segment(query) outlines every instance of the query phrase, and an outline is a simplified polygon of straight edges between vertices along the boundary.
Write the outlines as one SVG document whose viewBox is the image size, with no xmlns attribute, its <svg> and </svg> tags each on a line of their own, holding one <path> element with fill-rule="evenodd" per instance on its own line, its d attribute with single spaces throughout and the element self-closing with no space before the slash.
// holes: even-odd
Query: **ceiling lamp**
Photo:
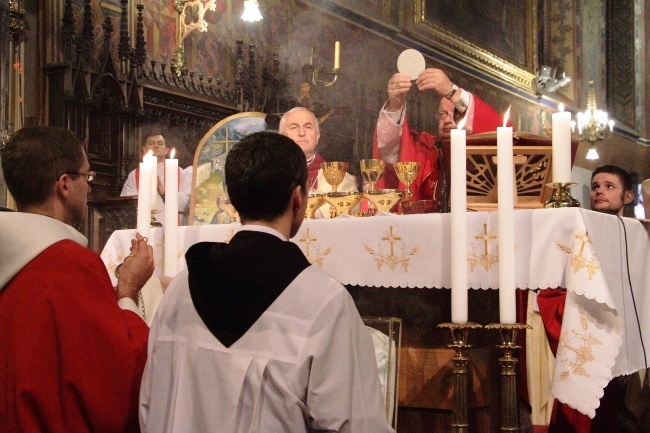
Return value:
<svg viewBox="0 0 650 433">
<path fill-rule="evenodd" d="M 595 160 L 599 159 L 599 156 L 594 146 L 592 144 L 589 149 L 587 153 L 586 158 L 588 160 Z"/>
<path fill-rule="evenodd" d="M 257 0 L 245 0 L 244 5 L 244 11 L 241 17 L 242 21 L 252 22 L 256 22 L 262 20 L 263 18 L 260 12 L 258 2 Z"/>
<path fill-rule="evenodd" d="M 614 121 L 609 119 L 606 111 L 597 109 L 594 86 L 594 82 L 589 80 L 589 88 L 587 108 L 584 112 L 580 112 L 576 114 L 577 122 L 571 122 L 571 126 L 574 140 L 582 142 L 583 141 L 589 142 L 590 146 L 586 159 L 594 160 L 599 158 L 595 145 L 597 142 L 609 137 L 613 131 Z"/>
</svg>

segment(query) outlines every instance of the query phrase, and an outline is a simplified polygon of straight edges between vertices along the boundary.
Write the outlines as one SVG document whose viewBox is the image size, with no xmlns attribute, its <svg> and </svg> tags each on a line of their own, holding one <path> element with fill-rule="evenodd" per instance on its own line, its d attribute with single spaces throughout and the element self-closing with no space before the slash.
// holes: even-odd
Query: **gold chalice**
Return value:
<svg viewBox="0 0 650 433">
<path fill-rule="evenodd" d="M 383 160 L 375 159 L 361 159 L 360 162 L 360 166 L 363 178 L 370 184 L 370 192 L 374 192 L 376 182 L 380 180 L 383 176 L 384 172 L 384 167 L 385 163 Z"/>
<path fill-rule="evenodd" d="M 315 213 L 325 202 L 324 194 L 310 193 L 308 195 L 308 201 L 306 210 L 305 214 L 305 218 L 310 219 L 315 219 Z"/>
<path fill-rule="evenodd" d="M 410 186 L 412 182 L 416 179 L 421 165 L 419 162 L 396 162 L 394 166 L 396 174 L 399 180 L 406 185 L 405 196 L 405 201 L 410 200 L 413 194 L 410 190 Z"/>
<path fill-rule="evenodd" d="M 363 193 L 364 197 L 371 203 L 372 203 L 379 212 L 390 212 L 391 209 L 398 204 L 404 195 L 403 191 L 396 189 L 380 189 Z"/>
<path fill-rule="evenodd" d="M 344 214 L 349 214 L 350 209 L 352 209 L 355 205 L 359 203 L 363 197 L 362 193 L 358 192 L 331 192 L 324 195 L 325 200 L 331 205 L 335 207 L 337 215 Z"/>
<path fill-rule="evenodd" d="M 217 203 L 218 207 L 228 215 L 231 223 L 237 222 L 241 221 L 240 220 L 238 212 L 232 204 L 227 196 L 223 196 L 218 198 Z"/>
<path fill-rule="evenodd" d="M 332 187 L 332 192 L 337 192 L 337 187 L 344 179 L 346 173 L 348 169 L 348 162 L 322 162 L 321 166 L 325 179 Z"/>
</svg>

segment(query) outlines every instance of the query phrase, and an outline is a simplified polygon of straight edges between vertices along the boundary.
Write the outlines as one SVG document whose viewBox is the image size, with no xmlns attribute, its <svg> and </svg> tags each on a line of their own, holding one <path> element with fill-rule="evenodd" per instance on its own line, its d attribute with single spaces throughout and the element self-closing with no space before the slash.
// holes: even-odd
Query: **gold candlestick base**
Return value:
<svg viewBox="0 0 650 433">
<path fill-rule="evenodd" d="M 570 188 L 577 185 L 576 183 L 569 182 L 571 183 L 550 183 L 545 186 L 547 186 L 555 189 L 555 190 L 551 198 L 545 203 L 544 208 L 557 208 L 576 207 L 580 207 L 580 202 L 572 197 L 569 191 Z"/>
<path fill-rule="evenodd" d="M 486 325 L 484 329 L 498 329 L 500 333 L 501 343 L 498 347 L 502 350 L 502 356 L 498 359 L 501 366 L 501 432 L 519 432 L 518 412 L 517 405 L 516 368 L 518 360 L 514 354 L 514 352 L 521 347 L 516 344 L 517 334 L 520 329 L 532 329 L 529 325 L 519 323 L 511 324 L 503 324 L 498 323 Z"/>
<path fill-rule="evenodd" d="M 471 347 L 467 342 L 469 329 L 480 328 L 483 326 L 472 322 L 458 324 L 454 323 L 443 323 L 436 326 L 440 328 L 448 328 L 451 330 L 453 343 L 447 346 L 456 351 L 456 355 L 452 359 L 454 366 L 453 372 L 455 376 L 454 397 L 454 407 L 452 415 L 452 433 L 469 433 L 468 414 L 468 367 L 469 359 L 463 351 Z"/>
</svg>

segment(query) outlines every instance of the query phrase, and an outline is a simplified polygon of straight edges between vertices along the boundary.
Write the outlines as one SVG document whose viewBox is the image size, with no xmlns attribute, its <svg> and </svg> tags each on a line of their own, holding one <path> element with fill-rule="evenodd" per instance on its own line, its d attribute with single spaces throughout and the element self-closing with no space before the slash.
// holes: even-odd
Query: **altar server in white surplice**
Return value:
<svg viewBox="0 0 650 433">
<path fill-rule="evenodd" d="M 287 240 L 297 234 L 306 210 L 307 166 L 303 152 L 291 139 L 271 132 L 261 132 L 243 138 L 229 153 L 226 163 L 226 183 L 231 201 L 240 214 L 243 226 L 228 243 L 202 242 L 191 247 L 186 254 L 188 269 L 172 281 L 159 307 L 151 329 L 147 362 L 140 393 L 140 420 L 142 432 L 258 432 L 262 433 L 326 431 L 331 432 L 394 432 L 386 421 L 372 341 L 348 292 L 338 281 L 309 263 L 298 246 Z"/>
</svg>

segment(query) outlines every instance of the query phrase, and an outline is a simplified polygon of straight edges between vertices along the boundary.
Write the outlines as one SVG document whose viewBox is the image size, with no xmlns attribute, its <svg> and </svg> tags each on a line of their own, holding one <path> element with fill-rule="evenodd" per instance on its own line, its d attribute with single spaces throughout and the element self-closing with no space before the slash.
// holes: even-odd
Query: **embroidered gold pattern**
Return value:
<svg viewBox="0 0 650 433">
<path fill-rule="evenodd" d="M 582 330 L 577 330 L 573 329 L 569 332 L 565 331 L 561 333 L 557 353 L 562 355 L 561 363 L 567 366 L 568 370 L 561 373 L 555 380 L 560 381 L 564 381 L 568 379 L 569 375 L 573 374 L 586 377 L 591 377 L 585 368 L 585 364 L 596 361 L 592 347 L 595 345 L 603 345 L 602 341 L 587 330 L 589 326 L 587 316 L 580 307 L 580 323 Z M 573 356 L 568 352 L 574 352 Z"/>
<path fill-rule="evenodd" d="M 588 273 L 588 279 L 591 280 L 592 278 L 600 269 L 595 253 L 591 247 L 592 243 L 586 230 L 583 233 L 582 229 L 575 237 L 580 244 L 577 254 L 568 246 L 554 240 L 557 247 L 562 251 L 568 254 L 572 254 L 571 263 L 574 273 L 576 273 L 585 267 Z M 586 251 L 587 249 L 590 253 L 590 258 L 585 257 Z"/>
<path fill-rule="evenodd" d="M 476 251 L 476 247 L 473 242 L 471 244 L 472 252 L 468 254 L 468 261 L 471 271 L 473 271 L 476 265 L 481 265 L 488 271 L 493 265 L 498 263 L 498 254 L 489 254 L 489 244 L 498 237 L 493 234 L 493 230 L 488 230 L 487 223 L 483 223 L 483 232 L 479 231 L 479 234 L 474 237 L 476 240 L 483 241 L 483 254 L 478 255 Z"/>
<path fill-rule="evenodd" d="M 154 248 L 154 266 L 157 268 L 162 268 L 164 264 L 163 254 L 164 250 L 164 244 L 162 239 L 158 240 L 160 241 L 155 242 L 153 246 Z"/>
<path fill-rule="evenodd" d="M 410 257 L 416 254 L 420 247 L 419 245 L 412 248 L 410 251 L 406 252 L 406 247 L 399 236 L 395 233 L 393 233 L 393 226 L 391 225 L 389 230 L 381 240 L 389 244 L 389 253 L 387 254 L 384 246 L 382 246 L 382 242 L 379 243 L 377 251 L 364 243 L 364 247 L 367 252 L 374 256 L 377 266 L 379 272 L 384 265 L 387 265 L 393 272 L 396 268 L 396 267 L 401 265 L 407 273 L 410 261 Z"/>
<path fill-rule="evenodd" d="M 318 241 L 315 237 L 311 237 L 309 228 L 306 228 L 304 236 L 299 239 L 299 243 L 300 242 L 305 244 L 305 255 L 310 263 L 317 265 L 320 268 L 322 268 L 324 261 L 325 256 L 329 255 L 333 250 L 333 246 L 330 246 L 321 253 L 320 246 L 318 245 L 310 245 Z"/>
<path fill-rule="evenodd" d="M 112 254 L 106 254 L 106 250 L 104 248 L 101 255 L 106 257 L 106 265 L 110 275 L 114 275 L 115 269 L 119 264 L 123 262 L 123 258 L 122 255 L 117 254 L 116 258 L 113 258 Z"/>
</svg>

